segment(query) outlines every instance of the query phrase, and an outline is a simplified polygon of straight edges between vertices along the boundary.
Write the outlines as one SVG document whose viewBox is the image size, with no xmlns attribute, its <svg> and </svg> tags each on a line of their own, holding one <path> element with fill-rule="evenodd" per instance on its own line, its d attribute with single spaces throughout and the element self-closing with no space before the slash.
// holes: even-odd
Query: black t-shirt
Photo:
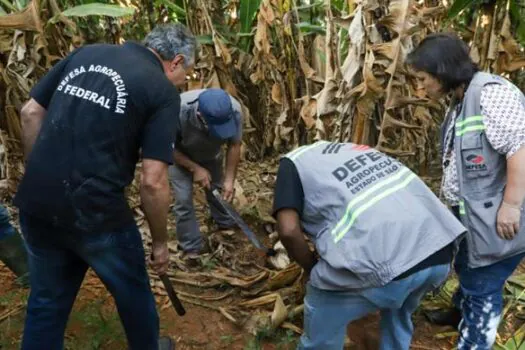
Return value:
<svg viewBox="0 0 525 350">
<path fill-rule="evenodd" d="M 273 212 L 274 218 L 278 211 L 284 209 L 294 209 L 301 217 L 304 206 L 304 193 L 301 181 L 295 164 L 289 158 L 282 158 L 279 166 L 275 188 Z M 453 254 L 453 244 L 450 244 L 427 258 L 413 267 L 395 278 L 397 280 L 404 278 L 416 272 L 432 266 L 443 264 L 450 264 Z"/>
<path fill-rule="evenodd" d="M 153 159 L 172 164 L 173 155 L 180 105 L 180 97 L 178 91 L 165 75 L 160 61 L 154 53 L 138 43 L 128 42 L 121 46 L 100 44 L 85 46 L 76 50 L 53 67 L 43 79 L 32 89 L 30 96 L 47 110 L 40 132 L 28 160 L 25 173 L 14 201 L 22 212 L 48 220 L 57 225 L 87 231 L 115 229 L 133 223 L 133 215 L 127 204 L 124 194 L 124 188 L 132 182 L 140 150 L 143 158 Z"/>
</svg>

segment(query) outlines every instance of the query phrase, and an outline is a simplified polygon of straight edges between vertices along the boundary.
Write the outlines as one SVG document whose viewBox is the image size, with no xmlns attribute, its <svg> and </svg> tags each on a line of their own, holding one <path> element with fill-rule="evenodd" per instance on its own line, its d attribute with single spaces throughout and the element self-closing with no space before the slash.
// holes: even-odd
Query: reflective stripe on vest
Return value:
<svg viewBox="0 0 525 350">
<path fill-rule="evenodd" d="M 417 176 L 407 168 L 402 168 L 399 173 L 378 183 L 362 194 L 353 199 L 347 206 L 344 216 L 342 218 L 331 232 L 334 237 L 334 242 L 336 243 L 341 240 L 350 229 L 359 215 L 382 199 L 395 192 L 404 188 Z M 398 184 L 376 194 L 380 190 L 391 183 L 402 180 Z M 355 206 L 362 201 L 360 206 Z"/>
<path fill-rule="evenodd" d="M 459 205 L 459 214 L 462 215 L 466 215 L 465 206 L 464 200 L 460 200 Z"/>
<path fill-rule="evenodd" d="M 456 132 L 456 136 L 461 136 L 469 132 L 481 130 L 485 130 L 486 128 L 484 124 L 483 123 L 483 116 L 472 116 L 466 118 L 462 121 L 460 121 L 456 122 L 455 126 Z"/>
<path fill-rule="evenodd" d="M 319 142 L 311 145 L 300 147 L 295 150 L 290 152 L 287 156 L 292 160 L 294 160 L 298 157 L 305 152 L 309 150 L 317 147 L 323 145 L 325 145 L 330 142 L 326 141 L 321 141 Z"/>
</svg>

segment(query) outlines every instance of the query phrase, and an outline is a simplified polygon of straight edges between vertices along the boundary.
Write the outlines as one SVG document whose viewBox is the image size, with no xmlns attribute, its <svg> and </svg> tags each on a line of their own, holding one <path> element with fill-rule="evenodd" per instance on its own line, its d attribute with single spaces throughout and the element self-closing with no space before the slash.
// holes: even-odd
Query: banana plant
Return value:
<svg viewBox="0 0 525 350">
<path fill-rule="evenodd" d="M 257 12 L 259 8 L 261 0 L 257 0 L 243 1 L 241 0 L 239 8 L 239 18 L 240 26 L 238 36 L 240 38 L 239 43 L 239 48 L 247 53 L 251 47 L 253 43 L 252 37 L 254 33 L 253 26 L 254 21 L 256 17 Z"/>
<path fill-rule="evenodd" d="M 495 4 L 497 0 L 455 0 L 448 11 L 445 24 L 453 20 L 459 22 L 463 19 L 461 15 L 468 14 L 472 15 L 475 11 L 479 10 L 480 5 L 485 4 Z M 521 45 L 525 47 L 525 3 L 521 0 L 509 0 L 509 9 L 514 30 L 516 37 Z M 502 4 L 504 6 L 506 2 Z"/>
<path fill-rule="evenodd" d="M 101 3 L 90 3 L 76 6 L 69 8 L 63 11 L 62 14 L 67 17 L 75 17 L 98 16 L 119 17 L 128 16 L 133 14 L 135 10 L 130 7 L 125 7 L 117 5 Z"/>
<path fill-rule="evenodd" d="M 0 0 L 0 15 L 3 14 L 7 14 L 7 13 L 6 9 L 11 12 L 15 12 L 19 11 L 25 7 L 25 2 L 19 1 Z M 5 8 L 5 9 L 1 6 L 2 4 Z"/>
</svg>

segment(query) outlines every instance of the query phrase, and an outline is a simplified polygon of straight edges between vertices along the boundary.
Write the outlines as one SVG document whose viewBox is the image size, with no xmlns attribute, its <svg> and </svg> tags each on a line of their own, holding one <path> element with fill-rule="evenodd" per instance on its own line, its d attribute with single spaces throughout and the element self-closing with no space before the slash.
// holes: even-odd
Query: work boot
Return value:
<svg viewBox="0 0 525 350">
<path fill-rule="evenodd" d="M 182 252 L 182 257 L 181 255 L 182 260 L 187 267 L 192 268 L 202 267 L 201 260 L 210 253 L 211 253 L 211 249 L 207 241 L 208 240 L 203 240 L 202 246 L 199 250 L 191 251 L 184 251 L 180 245 L 178 245 L 178 250 Z"/>
<path fill-rule="evenodd" d="M 18 282 L 24 286 L 28 285 L 29 278 L 28 259 L 26 249 L 20 235 L 16 232 L 15 234 L 1 240 L 0 241 L 0 259 L 18 278 Z"/>
<path fill-rule="evenodd" d="M 159 350 L 175 350 L 176 346 L 176 344 L 174 340 L 170 337 L 169 336 L 159 337 Z"/>
<path fill-rule="evenodd" d="M 183 260 L 187 267 L 192 268 L 202 267 L 202 259 L 210 253 L 210 249 L 206 246 L 206 247 L 202 249 L 199 251 L 185 252 L 183 256 Z"/>
<path fill-rule="evenodd" d="M 445 309 L 429 311 L 424 311 L 425 316 L 429 322 L 436 325 L 447 326 L 451 326 L 455 329 L 458 329 L 459 324 L 462 318 L 461 312 L 455 308 L 451 308 L 449 309 Z"/>
</svg>

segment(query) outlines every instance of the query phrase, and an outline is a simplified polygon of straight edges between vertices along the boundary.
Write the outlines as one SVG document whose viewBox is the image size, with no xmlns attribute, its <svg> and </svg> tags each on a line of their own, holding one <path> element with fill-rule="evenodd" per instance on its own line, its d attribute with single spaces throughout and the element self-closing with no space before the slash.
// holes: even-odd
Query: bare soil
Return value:
<svg viewBox="0 0 525 350">
<path fill-rule="evenodd" d="M 187 313 L 184 317 L 179 317 L 171 307 L 160 310 L 161 335 L 171 335 L 177 342 L 177 349 L 265 349 L 293 349 L 295 343 L 286 337 L 258 340 L 230 322 L 219 312 L 185 302 Z M 109 350 L 126 349 L 125 335 L 119 322 L 117 312 L 111 296 L 93 273 L 89 272 L 82 286 L 72 311 L 66 333 L 66 349 L 105 349 Z M 373 314 L 349 325 L 348 334 L 353 344 L 347 348 L 351 349 L 370 350 L 378 348 L 379 315 Z M 452 330 L 445 328 L 433 327 L 425 321 L 422 315 L 416 314 L 414 318 L 416 327 L 412 349 L 452 349 L 454 337 L 449 337 L 440 340 L 436 338 L 436 334 Z M 28 289 L 22 289 L 14 283 L 14 275 L 4 266 L 0 264 L 0 316 L 11 310 L 16 310 L 17 306 L 25 304 L 28 293 Z M 23 325 L 25 308 L 0 321 L 0 350 L 19 349 Z"/>
</svg>

